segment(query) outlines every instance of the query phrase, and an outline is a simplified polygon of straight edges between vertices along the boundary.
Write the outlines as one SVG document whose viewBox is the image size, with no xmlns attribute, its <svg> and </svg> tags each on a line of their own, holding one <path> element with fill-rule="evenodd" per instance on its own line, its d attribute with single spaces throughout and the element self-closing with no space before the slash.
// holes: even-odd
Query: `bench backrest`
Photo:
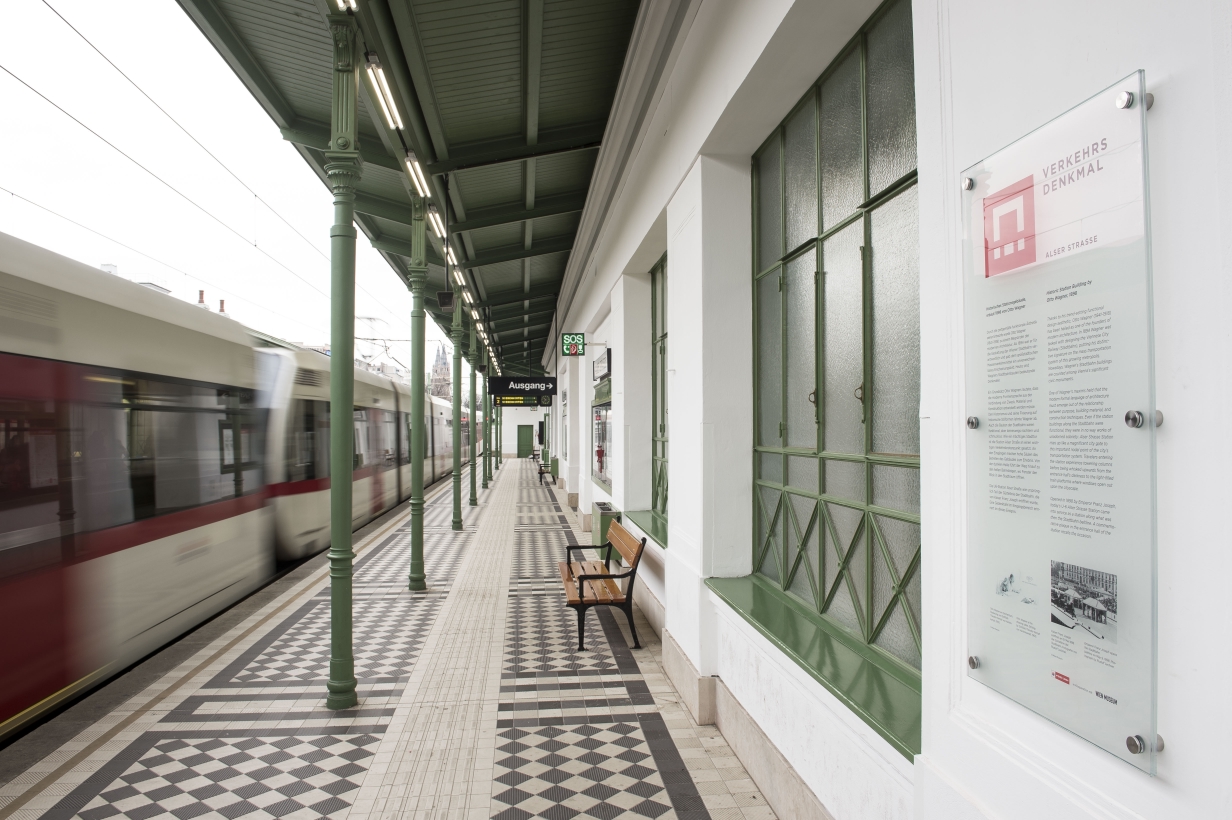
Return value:
<svg viewBox="0 0 1232 820">
<path fill-rule="evenodd" d="M 608 543 L 615 548 L 630 569 L 636 569 L 645 545 L 645 538 L 637 539 L 617 521 L 612 521 L 608 530 Z"/>
</svg>

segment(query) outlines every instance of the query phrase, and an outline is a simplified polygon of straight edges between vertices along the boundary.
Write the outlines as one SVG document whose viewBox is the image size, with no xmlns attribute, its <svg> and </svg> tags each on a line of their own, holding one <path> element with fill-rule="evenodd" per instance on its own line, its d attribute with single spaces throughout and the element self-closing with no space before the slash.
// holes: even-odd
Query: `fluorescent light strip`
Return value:
<svg viewBox="0 0 1232 820">
<path fill-rule="evenodd" d="M 385 75 L 382 68 L 379 65 L 376 70 L 376 75 L 379 82 L 379 88 L 384 100 L 387 104 L 387 112 L 392 113 L 392 120 L 390 126 L 399 130 L 403 130 L 403 124 L 391 90 L 389 86 Z"/>
<path fill-rule="evenodd" d="M 389 128 L 393 129 L 397 128 L 386 97 L 382 92 L 380 82 L 377 78 L 379 68 L 370 63 L 367 68 L 367 72 L 376 97 L 377 97 Z"/>
<path fill-rule="evenodd" d="M 356 0 L 337 0 L 336 4 L 339 11 L 347 11 L 345 10 L 357 11 L 357 7 Z"/>
<path fill-rule="evenodd" d="M 457 265 L 458 263 L 455 255 L 451 246 L 447 246 L 447 255 L 448 261 L 452 264 Z"/>
<path fill-rule="evenodd" d="M 410 176 L 418 194 L 420 197 L 427 198 L 428 194 L 425 183 L 421 181 L 422 175 L 417 161 L 413 156 L 408 155 L 405 160 L 409 176 Z"/>
<path fill-rule="evenodd" d="M 434 231 L 440 239 L 444 240 L 444 229 L 438 214 L 434 210 L 429 212 L 429 220 L 431 223 Z"/>
<path fill-rule="evenodd" d="M 472 304 L 473 300 L 471 294 L 467 289 L 463 294 L 468 304 Z"/>
</svg>

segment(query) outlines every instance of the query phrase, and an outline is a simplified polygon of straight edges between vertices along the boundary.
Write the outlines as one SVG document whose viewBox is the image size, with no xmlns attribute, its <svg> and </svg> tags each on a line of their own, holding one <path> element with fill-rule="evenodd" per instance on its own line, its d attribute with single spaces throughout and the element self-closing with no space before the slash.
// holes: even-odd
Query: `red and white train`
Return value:
<svg viewBox="0 0 1232 820">
<path fill-rule="evenodd" d="M 257 346 L 244 327 L 229 319 L 0 233 L 0 624 L 0 739 L 247 595 L 274 574 L 277 560 L 297 560 L 329 545 L 329 358 L 313 351 Z M 451 406 L 442 399 L 425 396 L 425 419 L 410 419 L 408 386 L 356 369 L 354 401 L 353 528 L 357 528 L 410 497 L 409 435 L 421 424 L 426 433 L 425 487 L 452 470 Z M 468 430 L 464 421 L 462 458 L 469 461 Z"/>
</svg>

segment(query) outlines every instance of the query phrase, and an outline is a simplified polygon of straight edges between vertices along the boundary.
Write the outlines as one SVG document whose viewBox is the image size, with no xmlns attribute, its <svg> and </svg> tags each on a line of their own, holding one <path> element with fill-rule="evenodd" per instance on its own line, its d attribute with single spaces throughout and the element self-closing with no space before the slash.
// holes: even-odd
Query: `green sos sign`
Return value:
<svg viewBox="0 0 1232 820">
<path fill-rule="evenodd" d="M 585 352 L 585 333 L 565 333 L 561 335 L 561 342 L 562 346 L 561 351 L 561 356 L 584 356 Z"/>
</svg>

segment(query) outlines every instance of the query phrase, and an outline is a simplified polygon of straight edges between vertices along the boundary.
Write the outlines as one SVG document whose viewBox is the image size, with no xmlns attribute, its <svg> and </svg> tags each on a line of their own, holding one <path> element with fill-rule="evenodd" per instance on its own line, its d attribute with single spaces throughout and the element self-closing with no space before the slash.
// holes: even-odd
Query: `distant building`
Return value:
<svg viewBox="0 0 1232 820">
<path fill-rule="evenodd" d="M 450 364 L 443 345 L 438 345 L 437 354 L 432 367 L 429 381 L 430 387 L 430 395 L 445 398 L 451 398 L 451 383 Z"/>
</svg>

